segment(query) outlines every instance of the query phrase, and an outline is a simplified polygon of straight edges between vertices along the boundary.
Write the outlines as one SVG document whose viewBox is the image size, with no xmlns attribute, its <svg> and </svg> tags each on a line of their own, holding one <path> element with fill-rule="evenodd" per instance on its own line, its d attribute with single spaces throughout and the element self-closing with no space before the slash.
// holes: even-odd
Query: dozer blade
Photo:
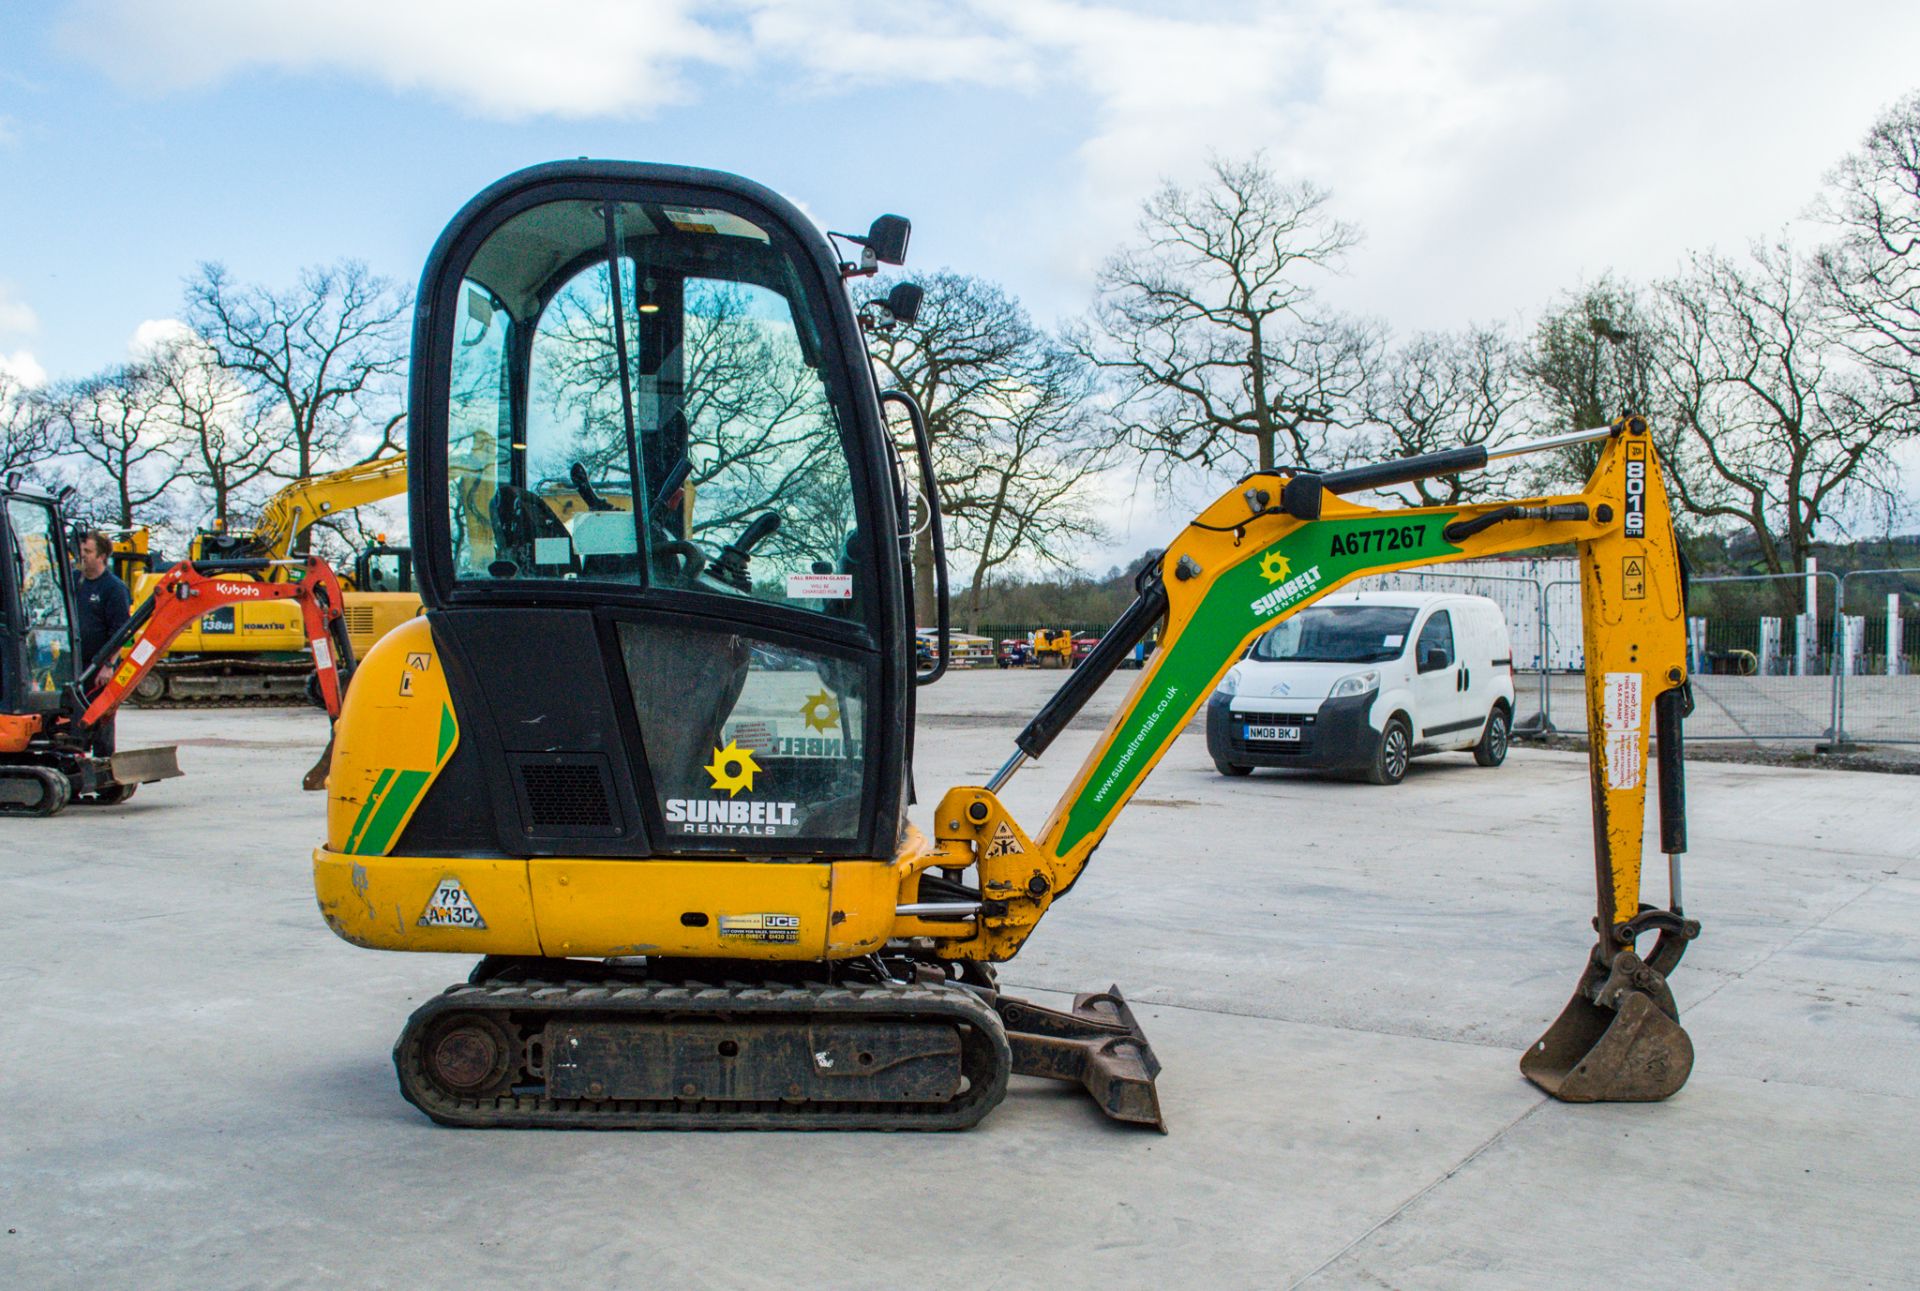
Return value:
<svg viewBox="0 0 1920 1291">
<path fill-rule="evenodd" d="M 1616 955 L 1609 966 L 1592 965 L 1565 1010 L 1521 1060 L 1522 1074 L 1553 1097 L 1568 1102 L 1661 1101 L 1679 1090 L 1688 1079 L 1694 1058 L 1691 1040 L 1677 1020 L 1677 1009 L 1664 978 L 1629 949 Z"/>
<path fill-rule="evenodd" d="M 113 781 L 122 785 L 134 785 L 154 782 L 183 775 L 177 760 L 177 749 L 174 745 L 113 753 L 107 760 Z"/>
<path fill-rule="evenodd" d="M 993 1002 L 1005 1027 L 1014 1073 L 1080 1083 L 1106 1115 L 1116 1120 L 1151 1125 L 1165 1133 L 1166 1129 L 1154 1081 L 1162 1067 L 1116 984 L 1108 992 L 1077 994 L 1071 1013 L 1000 995 Z"/>
</svg>

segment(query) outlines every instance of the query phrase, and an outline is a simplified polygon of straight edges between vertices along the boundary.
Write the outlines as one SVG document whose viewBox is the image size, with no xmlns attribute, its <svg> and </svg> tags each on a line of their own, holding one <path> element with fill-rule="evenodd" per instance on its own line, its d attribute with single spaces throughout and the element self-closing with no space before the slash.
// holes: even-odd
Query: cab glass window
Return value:
<svg viewBox="0 0 1920 1291">
<path fill-rule="evenodd" d="M 1454 640 L 1449 613 L 1443 609 L 1434 613 L 1421 628 L 1416 649 L 1416 667 L 1419 672 L 1435 671 L 1452 665 L 1455 658 Z"/>
<path fill-rule="evenodd" d="M 75 669 L 67 590 L 61 582 L 57 531 L 50 506 L 19 497 L 8 500 L 6 522 L 11 526 L 15 584 L 18 588 L 25 629 L 27 690 L 55 694 L 74 678 Z"/>
<path fill-rule="evenodd" d="M 556 201 L 533 207 L 495 229 L 470 260 L 454 314 L 447 467 L 455 575 L 468 580 L 553 579 L 672 589 L 718 597 L 759 599 L 810 611 L 855 618 L 865 592 L 843 414 L 828 371 L 818 319 L 823 307 L 784 239 L 729 211 L 669 204 Z"/>
<path fill-rule="evenodd" d="M 673 851 L 702 850 L 765 855 L 796 852 L 850 842 L 859 836 L 865 763 L 862 756 L 869 673 L 851 657 L 782 645 L 740 633 L 691 627 L 621 625 L 622 651 L 662 819 Z"/>
</svg>

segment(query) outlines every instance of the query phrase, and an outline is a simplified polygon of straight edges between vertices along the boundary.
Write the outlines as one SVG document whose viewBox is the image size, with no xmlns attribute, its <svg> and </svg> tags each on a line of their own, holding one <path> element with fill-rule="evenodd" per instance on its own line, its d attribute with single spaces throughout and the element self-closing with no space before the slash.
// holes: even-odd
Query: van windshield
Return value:
<svg viewBox="0 0 1920 1291">
<path fill-rule="evenodd" d="M 1388 606 L 1357 605 L 1349 606 L 1316 606 L 1306 609 L 1273 628 L 1258 640 L 1248 657 L 1261 662 L 1328 662 L 1357 663 L 1386 661 L 1401 655 L 1416 613 L 1414 609 Z"/>
</svg>

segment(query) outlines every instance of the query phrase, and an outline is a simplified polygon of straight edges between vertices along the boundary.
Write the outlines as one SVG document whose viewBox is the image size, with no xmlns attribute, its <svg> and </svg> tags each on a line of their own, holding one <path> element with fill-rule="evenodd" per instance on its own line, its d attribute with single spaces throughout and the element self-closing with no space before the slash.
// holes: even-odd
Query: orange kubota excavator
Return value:
<svg viewBox="0 0 1920 1291">
<path fill-rule="evenodd" d="M 326 709 L 336 717 L 353 656 L 342 613 L 343 591 L 332 569 L 320 558 L 301 561 L 299 581 L 260 582 L 214 577 L 218 574 L 260 573 L 269 561 L 180 562 L 157 577 L 153 591 L 92 660 L 78 659 L 73 584 L 59 499 L 8 485 L 0 487 L 0 815 L 52 816 L 72 802 L 107 805 L 125 801 L 139 785 L 180 775 L 173 746 L 93 755 L 93 736 L 181 633 L 209 611 L 235 605 L 289 600 L 298 604 Z"/>
</svg>

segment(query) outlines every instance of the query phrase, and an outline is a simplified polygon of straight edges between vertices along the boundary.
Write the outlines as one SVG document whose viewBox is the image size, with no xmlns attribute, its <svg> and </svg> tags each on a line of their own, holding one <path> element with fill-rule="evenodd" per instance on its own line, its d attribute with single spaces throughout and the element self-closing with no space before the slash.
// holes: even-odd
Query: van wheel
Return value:
<svg viewBox="0 0 1920 1291">
<path fill-rule="evenodd" d="M 1250 775 L 1253 768 L 1249 766 L 1230 763 L 1216 758 L 1213 763 L 1220 774 L 1231 777 L 1242 777 Z"/>
<path fill-rule="evenodd" d="M 1404 779 L 1411 758 L 1412 742 L 1410 726 L 1403 716 L 1397 714 L 1390 718 L 1381 735 L 1372 764 L 1367 771 L 1368 780 L 1377 785 L 1396 785 Z"/>
<path fill-rule="evenodd" d="M 1503 702 L 1495 705 L 1489 716 L 1481 738 L 1473 751 L 1476 763 L 1483 767 L 1496 767 L 1502 764 L 1507 754 L 1510 740 L 1510 715 Z"/>
</svg>

